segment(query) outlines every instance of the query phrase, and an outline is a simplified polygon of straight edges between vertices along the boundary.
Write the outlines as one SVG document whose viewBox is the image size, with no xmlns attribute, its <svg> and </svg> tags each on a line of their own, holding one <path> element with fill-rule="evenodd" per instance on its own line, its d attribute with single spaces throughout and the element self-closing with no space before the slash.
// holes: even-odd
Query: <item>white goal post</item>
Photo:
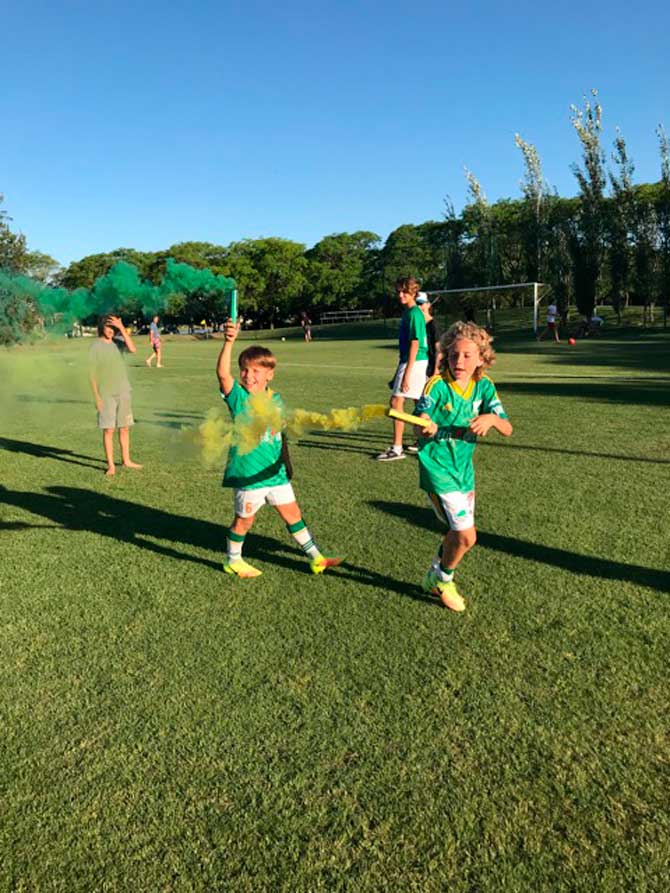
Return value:
<svg viewBox="0 0 670 893">
<path fill-rule="evenodd" d="M 543 291 L 548 287 L 545 283 L 537 282 L 525 282 L 520 283 L 453 289 L 434 290 L 425 292 L 434 299 L 446 295 L 490 292 L 492 295 L 490 307 L 494 312 L 496 308 L 495 293 L 500 291 L 525 289 L 532 290 L 533 300 L 533 330 L 536 335 L 538 330 L 539 308 L 542 301 L 546 296 L 546 291 Z M 523 305 L 523 291 L 522 293 L 522 307 Z"/>
</svg>

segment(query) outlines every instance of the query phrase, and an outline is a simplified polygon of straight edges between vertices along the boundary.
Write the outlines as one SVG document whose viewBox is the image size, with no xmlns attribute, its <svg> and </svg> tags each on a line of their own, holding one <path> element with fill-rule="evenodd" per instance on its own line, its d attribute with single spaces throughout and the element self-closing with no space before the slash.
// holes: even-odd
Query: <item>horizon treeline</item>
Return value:
<svg viewBox="0 0 670 893">
<path fill-rule="evenodd" d="M 425 290 L 458 289 L 536 281 L 549 285 L 552 299 L 563 309 L 575 305 L 581 314 L 590 315 L 596 303 L 611 303 L 618 312 L 629 303 L 667 306 L 670 293 L 670 143 L 662 125 L 657 128 L 660 179 L 652 183 L 634 183 L 634 164 L 620 130 L 608 152 L 602 144 L 602 110 L 595 90 L 580 108 L 571 106 L 571 122 L 578 138 L 582 158 L 571 166 L 579 191 L 574 197 L 560 197 L 545 180 L 537 148 L 517 134 L 515 140 L 524 162 L 519 197 L 489 202 L 475 174 L 467 169 L 468 201 L 460 215 L 446 198 L 443 219 L 398 226 L 384 242 L 372 231 L 325 235 L 314 247 L 279 237 L 246 239 L 223 245 L 199 241 L 185 241 L 153 253 L 127 248 L 87 256 L 61 269 L 50 256 L 27 250 L 24 237 L 10 232 L 6 215 L 0 212 L 0 267 L 11 273 L 22 273 L 68 290 L 89 289 L 120 260 L 135 266 L 141 279 L 153 284 L 162 281 L 168 259 L 236 279 L 242 311 L 260 324 L 286 321 L 303 310 L 314 315 L 325 309 L 370 308 L 378 312 L 392 312 L 395 279 L 414 274 Z M 172 294 L 164 314 L 178 324 L 206 318 L 215 322 L 220 312 L 205 294 Z"/>
</svg>

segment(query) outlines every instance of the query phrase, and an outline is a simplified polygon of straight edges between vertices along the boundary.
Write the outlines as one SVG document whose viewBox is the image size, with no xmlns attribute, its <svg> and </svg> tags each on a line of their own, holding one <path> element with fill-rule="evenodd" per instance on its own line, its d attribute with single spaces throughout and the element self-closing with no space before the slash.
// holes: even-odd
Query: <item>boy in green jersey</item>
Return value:
<svg viewBox="0 0 670 893">
<path fill-rule="evenodd" d="M 340 564 L 342 559 L 323 556 L 303 520 L 289 477 L 286 455 L 282 448 L 282 432 L 268 427 L 255 448 L 243 453 L 234 445 L 230 447 L 222 486 L 233 488 L 235 517 L 227 536 L 227 557 L 224 563 L 224 571 L 246 579 L 258 576 L 262 573 L 242 559 L 243 543 L 259 508 L 265 504 L 273 505 L 286 524 L 288 530 L 309 558 L 312 572 L 317 574 Z M 227 404 L 233 418 L 242 417 L 242 421 L 249 420 L 254 409 L 253 396 L 265 393 L 276 406 L 278 419 L 283 415 L 283 404 L 279 395 L 267 387 L 274 377 L 276 360 L 271 350 L 255 345 L 243 350 L 238 359 L 240 370 L 240 383 L 232 376 L 231 367 L 233 345 L 240 327 L 230 321 L 225 326 L 225 343 L 218 358 L 217 371 L 221 395 Z"/>
<path fill-rule="evenodd" d="M 422 585 L 423 589 L 439 597 L 446 606 L 455 611 L 465 611 L 465 603 L 454 584 L 454 573 L 461 560 L 477 541 L 474 523 L 475 479 L 472 459 L 477 437 L 486 435 L 492 427 L 505 436 L 511 435 L 512 428 L 492 382 L 483 372 L 496 361 L 490 337 L 486 330 L 472 323 L 457 322 L 449 328 L 440 341 L 441 353 L 440 373 L 429 379 L 417 407 L 417 413 L 429 421 L 419 440 L 420 487 L 427 492 L 437 517 L 449 527 Z"/>
<path fill-rule="evenodd" d="M 399 360 L 392 384 L 391 408 L 403 411 L 405 398 L 419 399 L 425 386 L 428 361 L 428 348 L 425 317 L 415 302 L 420 284 L 412 277 L 404 277 L 397 280 L 396 287 L 399 302 L 403 309 L 399 332 Z M 376 456 L 377 460 L 386 462 L 404 459 L 403 442 L 404 422 L 394 418 L 393 423 L 393 445 Z"/>
</svg>

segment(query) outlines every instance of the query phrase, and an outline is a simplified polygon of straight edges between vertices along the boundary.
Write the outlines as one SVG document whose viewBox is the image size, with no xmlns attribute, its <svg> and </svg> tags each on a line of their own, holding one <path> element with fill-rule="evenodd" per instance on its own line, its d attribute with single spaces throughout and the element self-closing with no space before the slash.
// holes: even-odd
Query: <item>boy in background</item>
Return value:
<svg viewBox="0 0 670 893">
<path fill-rule="evenodd" d="M 90 370 L 90 381 L 98 415 L 98 426 L 103 432 L 103 447 L 107 463 L 106 476 L 113 476 L 116 472 L 113 443 L 114 432 L 117 428 L 123 467 L 139 470 L 142 466 L 130 459 L 130 428 L 134 423 L 131 402 L 131 390 L 125 366 L 117 340 L 132 354 L 137 351 L 132 338 L 119 317 L 111 315 L 98 319 L 98 337 L 91 347 L 89 352 Z"/>
<path fill-rule="evenodd" d="M 242 557 L 243 544 L 258 511 L 265 503 L 273 506 L 286 524 L 287 529 L 309 559 L 311 571 L 317 575 L 342 563 L 342 558 L 329 557 L 322 554 L 304 521 L 291 484 L 282 447 L 282 431 L 268 428 L 255 448 L 243 454 L 234 444 L 230 447 L 222 486 L 233 488 L 235 516 L 228 533 L 227 544 L 227 557 L 224 563 L 224 572 L 244 578 L 258 577 L 263 572 L 248 564 Z M 239 325 L 228 321 L 225 327 L 225 343 L 218 358 L 217 373 L 221 395 L 228 407 L 233 419 L 249 420 L 253 411 L 253 396 L 266 394 L 283 416 L 283 404 L 279 395 L 268 387 L 274 376 L 276 360 L 270 349 L 255 345 L 247 348 L 239 354 L 240 382 L 233 377 L 231 367 L 233 344 L 239 333 Z"/>
<path fill-rule="evenodd" d="M 411 276 L 397 279 L 396 288 L 399 302 L 403 308 L 399 334 L 399 362 L 392 385 L 391 408 L 403 411 L 405 398 L 420 399 L 425 382 L 428 359 L 428 348 L 424 315 L 416 304 L 416 298 L 419 288 L 418 281 Z M 393 461 L 406 458 L 403 449 L 404 422 L 393 419 L 393 445 L 375 457 L 379 461 Z"/>
</svg>

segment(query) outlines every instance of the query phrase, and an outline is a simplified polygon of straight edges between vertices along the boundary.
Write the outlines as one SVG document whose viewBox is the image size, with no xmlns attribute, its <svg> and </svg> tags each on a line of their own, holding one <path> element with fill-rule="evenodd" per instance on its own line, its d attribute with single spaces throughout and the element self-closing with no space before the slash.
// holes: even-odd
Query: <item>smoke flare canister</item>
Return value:
<svg viewBox="0 0 670 893">
<path fill-rule="evenodd" d="M 237 289 L 233 288 L 231 293 L 230 308 L 230 317 L 232 322 L 235 323 L 237 322 Z"/>
</svg>

